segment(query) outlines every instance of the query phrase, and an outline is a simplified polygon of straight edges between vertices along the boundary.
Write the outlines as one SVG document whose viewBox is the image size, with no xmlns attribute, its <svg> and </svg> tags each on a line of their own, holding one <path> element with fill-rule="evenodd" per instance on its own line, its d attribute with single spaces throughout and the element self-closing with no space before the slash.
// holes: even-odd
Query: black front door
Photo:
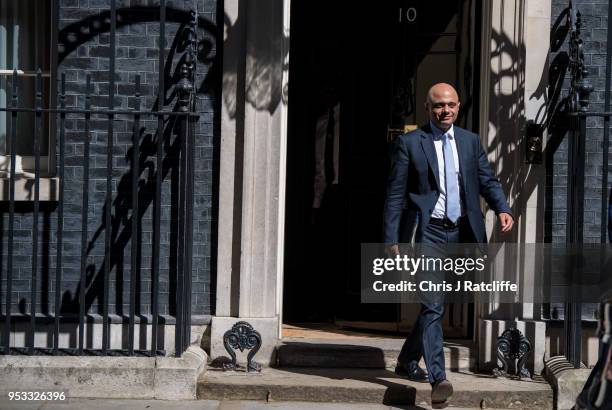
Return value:
<svg viewBox="0 0 612 410">
<path fill-rule="evenodd" d="M 318 0 L 292 3 L 291 26 L 289 128 L 287 168 L 286 235 L 284 289 L 284 322 L 315 321 L 354 321 L 398 324 L 402 315 L 400 307 L 393 304 L 360 304 L 360 248 L 362 243 L 382 241 L 382 217 L 390 159 L 390 147 L 394 136 L 426 121 L 423 104 L 427 90 L 434 82 L 444 81 L 455 85 L 461 94 L 463 110 L 460 123 L 469 128 L 473 126 L 475 64 L 477 45 L 474 40 L 478 31 L 474 0 L 461 0 L 440 3 L 402 0 L 348 6 L 346 2 Z"/>
</svg>

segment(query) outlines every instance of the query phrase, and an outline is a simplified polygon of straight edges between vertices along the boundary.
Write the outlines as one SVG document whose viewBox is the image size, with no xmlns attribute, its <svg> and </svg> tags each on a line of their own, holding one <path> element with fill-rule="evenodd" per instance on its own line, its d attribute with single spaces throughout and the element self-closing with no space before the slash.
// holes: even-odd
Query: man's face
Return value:
<svg viewBox="0 0 612 410">
<path fill-rule="evenodd" d="M 430 91 L 425 107 L 433 124 L 440 129 L 444 131 L 448 130 L 452 124 L 456 121 L 460 105 L 457 94 L 452 87 L 444 85 L 434 86 Z"/>
</svg>

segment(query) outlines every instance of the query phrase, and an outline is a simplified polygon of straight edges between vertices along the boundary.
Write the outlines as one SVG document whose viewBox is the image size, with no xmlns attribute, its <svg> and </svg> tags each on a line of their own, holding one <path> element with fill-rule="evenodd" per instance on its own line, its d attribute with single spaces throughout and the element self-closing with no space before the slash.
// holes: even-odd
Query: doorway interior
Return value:
<svg viewBox="0 0 612 410">
<path fill-rule="evenodd" d="M 480 0 L 454 0 L 441 3 L 422 0 L 397 0 L 366 4 L 349 3 L 338 0 L 311 0 L 306 2 L 294 1 L 291 6 L 291 33 L 289 99 L 283 313 L 284 323 L 320 322 L 342 324 L 381 330 L 399 330 L 411 326 L 419 306 L 388 304 L 362 304 L 360 293 L 360 261 L 361 243 L 381 243 L 383 210 L 392 143 L 396 136 L 423 124 L 427 119 L 423 104 L 427 90 L 436 82 L 444 81 L 455 85 L 461 95 L 462 110 L 457 124 L 470 130 L 477 127 L 480 42 Z M 447 309 L 446 331 L 453 330 L 455 336 L 468 336 L 471 331 L 472 310 L 464 304 Z"/>
</svg>

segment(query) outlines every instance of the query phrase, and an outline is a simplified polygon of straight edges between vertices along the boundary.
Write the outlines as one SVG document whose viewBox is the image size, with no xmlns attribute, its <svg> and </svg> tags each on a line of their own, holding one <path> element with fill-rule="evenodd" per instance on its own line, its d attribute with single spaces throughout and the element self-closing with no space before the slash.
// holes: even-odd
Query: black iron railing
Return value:
<svg viewBox="0 0 612 410">
<path fill-rule="evenodd" d="M 11 115 L 10 147 L 15 147 L 17 125 L 21 113 L 35 113 L 34 155 L 35 159 L 33 209 L 30 326 L 24 346 L 11 346 L 14 268 L 13 257 L 14 253 L 16 153 L 12 148 L 9 178 L 7 268 L 0 273 L 6 280 L 6 294 L 1 353 L 6 354 L 20 353 L 130 355 L 153 355 L 166 354 L 159 344 L 160 243 L 164 234 L 160 227 L 162 196 L 162 168 L 164 145 L 164 122 L 178 124 L 180 145 L 179 162 L 178 238 L 173 246 L 177 247 L 177 273 L 175 295 L 175 352 L 179 357 L 189 345 L 191 324 L 191 295 L 194 153 L 194 122 L 199 114 L 195 112 L 195 82 L 197 43 L 197 13 L 191 10 L 190 21 L 185 25 L 186 35 L 185 54 L 181 59 L 180 77 L 174 89 L 178 92 L 177 105 L 171 110 L 165 110 L 165 49 L 166 1 L 160 0 L 159 13 L 158 105 L 149 111 L 142 110 L 141 79 L 138 74 L 133 81 L 135 109 L 117 109 L 114 104 L 115 88 L 115 57 L 117 12 L 115 0 L 110 1 L 110 55 L 107 109 L 92 109 L 92 77 L 87 74 L 84 108 L 66 108 L 66 74 L 61 75 L 59 91 L 59 106 L 44 108 L 42 98 L 42 70 L 36 72 L 35 107 L 20 107 L 19 80 L 17 69 L 12 73 L 10 106 L 0 108 Z M 132 119 L 132 136 L 131 220 L 129 224 L 132 231 L 128 335 L 127 349 L 111 349 L 109 299 L 111 273 L 113 174 L 113 120 L 121 115 Z M 79 114 L 84 121 L 83 183 L 82 188 L 80 273 L 78 325 L 78 347 L 60 349 L 59 339 L 62 316 L 60 311 L 62 282 L 62 250 L 64 215 L 64 183 L 66 114 Z M 41 156 L 40 147 L 44 112 L 59 117 L 57 171 L 59 186 L 57 201 L 57 218 L 53 346 L 49 348 L 34 346 L 34 338 L 37 328 L 37 266 L 40 202 Z M 104 268 L 102 310 L 102 349 L 85 348 L 86 301 L 86 272 L 88 252 L 88 222 L 90 170 L 89 165 L 92 115 L 106 117 L 108 123 L 106 143 L 106 184 L 104 218 Z M 151 276 L 151 337 L 148 350 L 135 350 L 136 283 L 138 275 L 140 238 L 137 234 L 144 207 L 139 201 L 141 122 L 142 117 L 157 117 L 155 195 L 153 217 L 153 242 Z"/>
<path fill-rule="evenodd" d="M 570 31 L 569 48 L 570 80 L 569 111 L 571 128 L 569 133 L 568 156 L 567 234 L 566 241 L 570 243 L 582 243 L 584 239 L 584 220 L 585 156 L 586 122 L 588 117 L 604 117 L 603 136 L 603 154 L 601 192 L 601 242 L 605 244 L 608 240 L 607 222 L 608 208 L 608 173 L 609 149 L 610 107 L 610 97 L 612 61 L 612 22 L 608 17 L 604 106 L 604 112 L 593 112 L 588 110 L 589 100 L 589 95 L 593 89 L 587 77 L 588 72 L 585 64 L 581 32 L 583 23 L 580 13 L 570 1 L 568 18 Z M 567 303 L 565 309 L 564 325 L 565 341 L 565 355 L 575 368 L 581 367 L 582 319 L 582 305 L 578 303 Z"/>
</svg>

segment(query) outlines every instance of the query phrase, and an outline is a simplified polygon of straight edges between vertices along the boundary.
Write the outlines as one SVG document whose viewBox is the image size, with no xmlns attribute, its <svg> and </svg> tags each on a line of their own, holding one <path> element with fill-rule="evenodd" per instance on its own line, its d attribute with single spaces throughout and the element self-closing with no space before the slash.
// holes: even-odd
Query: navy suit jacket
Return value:
<svg viewBox="0 0 612 410">
<path fill-rule="evenodd" d="M 395 143 L 384 211 L 384 244 L 393 244 L 410 242 L 412 235 L 416 231 L 417 238 L 421 237 L 437 201 L 440 191 L 437 159 L 431 126 L 428 124 L 416 130 L 398 137 Z M 478 135 L 454 125 L 454 136 L 458 153 L 461 189 L 464 211 L 477 242 L 486 242 L 486 234 L 483 214 L 480 207 L 480 195 L 484 198 L 489 206 L 497 214 L 504 212 L 512 214 L 498 179 L 494 176 L 479 139 Z"/>
</svg>

